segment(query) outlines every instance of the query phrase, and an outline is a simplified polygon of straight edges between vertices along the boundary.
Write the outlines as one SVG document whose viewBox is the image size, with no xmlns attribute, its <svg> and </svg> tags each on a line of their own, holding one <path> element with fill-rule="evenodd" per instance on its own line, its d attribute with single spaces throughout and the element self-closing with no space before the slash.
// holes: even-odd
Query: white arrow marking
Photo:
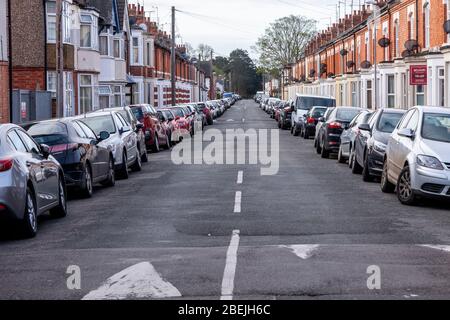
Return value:
<svg viewBox="0 0 450 320">
<path fill-rule="evenodd" d="M 442 251 L 447 252 L 449 252 L 450 254 L 450 246 L 446 245 L 421 245 L 421 247 L 424 247 L 433 249 Z"/>
<path fill-rule="evenodd" d="M 83 300 L 115 300 L 132 299 L 155 298 L 155 299 L 164 298 L 181 297 L 181 293 L 171 283 L 164 281 L 150 262 L 143 262 L 130 267 L 110 277 L 102 286 L 83 297 Z"/>
<path fill-rule="evenodd" d="M 313 252 L 319 248 L 319 245 L 292 245 L 290 246 L 280 246 L 280 248 L 285 248 L 290 250 L 301 259 L 305 260 L 311 257 Z"/>
</svg>

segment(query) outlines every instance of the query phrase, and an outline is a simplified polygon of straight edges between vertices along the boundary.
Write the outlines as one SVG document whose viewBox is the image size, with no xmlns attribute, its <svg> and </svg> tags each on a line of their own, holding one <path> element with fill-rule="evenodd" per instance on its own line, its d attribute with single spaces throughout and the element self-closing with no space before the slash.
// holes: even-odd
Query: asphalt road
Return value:
<svg viewBox="0 0 450 320">
<path fill-rule="evenodd" d="M 30 240 L 17 240 L 4 233 L 0 240 L 0 299 L 62 299 L 103 298 L 262 299 L 409 299 L 450 298 L 450 212 L 448 203 L 428 202 L 419 207 L 403 207 L 394 196 L 381 193 L 377 183 L 364 183 L 360 176 L 353 176 L 347 166 L 338 164 L 336 160 L 325 160 L 314 154 L 313 141 L 291 136 L 289 131 L 280 131 L 280 169 L 276 176 L 261 176 L 258 165 L 174 165 L 169 151 L 152 154 L 142 173 L 134 174 L 126 181 L 119 181 L 114 189 L 98 188 L 92 199 L 74 199 L 69 202 L 69 216 L 63 220 L 40 219 L 38 237 Z M 240 101 L 215 123 L 214 129 L 276 129 L 276 123 L 252 101 Z M 378 266 L 380 273 L 380 289 L 370 290 L 367 285 L 369 266 Z M 67 287 L 68 266 L 79 266 L 80 289 Z"/>
</svg>

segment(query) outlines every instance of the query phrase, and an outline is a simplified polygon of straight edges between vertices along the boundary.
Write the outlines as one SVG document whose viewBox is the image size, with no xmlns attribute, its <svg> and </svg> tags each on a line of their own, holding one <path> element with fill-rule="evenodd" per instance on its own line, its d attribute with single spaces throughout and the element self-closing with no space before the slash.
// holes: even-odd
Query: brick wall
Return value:
<svg viewBox="0 0 450 320">
<path fill-rule="evenodd" d="M 9 106 L 10 108 L 9 101 L 9 67 L 7 62 L 0 61 L 0 123 L 5 123 L 10 122 L 9 115 Z"/>
<path fill-rule="evenodd" d="M 45 68 L 34 68 L 28 67 L 30 68 L 13 68 L 13 89 L 32 90 L 45 90 Z"/>
</svg>

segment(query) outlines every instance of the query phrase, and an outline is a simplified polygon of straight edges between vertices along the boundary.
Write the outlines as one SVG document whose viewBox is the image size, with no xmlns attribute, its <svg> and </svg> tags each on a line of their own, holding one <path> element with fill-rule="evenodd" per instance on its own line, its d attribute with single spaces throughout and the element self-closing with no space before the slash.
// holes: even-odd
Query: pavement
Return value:
<svg viewBox="0 0 450 320">
<path fill-rule="evenodd" d="M 118 181 L 116 188 L 97 188 L 92 199 L 72 199 L 69 203 L 69 215 L 60 221 L 44 216 L 40 219 L 38 237 L 30 240 L 19 240 L 5 232 L 0 237 L 0 299 L 221 299 L 226 300 L 271 299 L 449 299 L 450 293 L 450 212 L 448 203 L 428 201 L 417 207 L 402 206 L 394 196 L 381 193 L 378 183 L 364 183 L 360 176 L 352 175 L 347 166 L 340 164 L 334 159 L 320 159 L 313 148 L 313 141 L 291 136 L 290 131 L 279 131 L 280 167 L 277 175 L 262 177 L 259 165 L 174 165 L 170 151 L 150 155 L 150 160 L 141 173 L 133 173 L 128 181 Z M 276 123 L 252 101 L 245 100 L 239 102 L 214 124 L 214 129 L 277 129 Z"/>
</svg>

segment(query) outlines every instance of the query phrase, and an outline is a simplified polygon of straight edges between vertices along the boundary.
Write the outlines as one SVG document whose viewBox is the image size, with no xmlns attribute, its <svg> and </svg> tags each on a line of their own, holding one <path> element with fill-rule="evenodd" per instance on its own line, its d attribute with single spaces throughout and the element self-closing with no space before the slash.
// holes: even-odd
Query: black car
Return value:
<svg viewBox="0 0 450 320">
<path fill-rule="evenodd" d="M 360 130 L 356 137 L 351 157 L 351 164 L 352 172 L 356 174 L 363 173 L 363 181 L 371 181 L 375 177 L 379 177 L 382 173 L 385 153 L 389 137 L 394 130 L 405 113 L 405 110 L 393 109 L 380 109 L 371 116 L 368 122 L 359 125 Z"/>
<path fill-rule="evenodd" d="M 49 146 L 49 150 L 52 155 L 61 165 L 63 169 L 67 187 L 77 188 L 85 197 L 91 197 L 93 193 L 93 184 L 100 183 L 105 186 L 115 186 L 114 157 L 108 149 L 98 146 L 98 143 L 109 138 L 109 132 L 100 132 L 100 138 L 86 125 L 82 122 L 74 119 L 66 118 L 65 119 L 45 121 L 24 125 L 24 129 L 40 144 L 44 144 Z"/>
<path fill-rule="evenodd" d="M 328 107 L 323 117 L 319 118 L 316 127 L 314 141 L 314 147 L 317 151 L 318 139 L 318 135 L 321 130 L 321 129 L 329 118 L 335 107 Z M 318 152 L 319 154 L 321 153 L 319 152 Z"/>
<path fill-rule="evenodd" d="M 280 113 L 278 121 L 278 127 L 281 129 L 290 129 L 291 125 L 291 121 L 292 113 L 293 102 L 288 102 L 284 108 L 280 109 Z"/>
<path fill-rule="evenodd" d="M 321 127 L 319 132 L 317 136 L 317 147 L 316 145 L 317 152 L 321 154 L 322 158 L 328 158 L 330 153 L 336 153 L 339 151 L 340 143 L 340 138 L 343 131 L 348 128 L 349 124 L 353 119 L 362 109 L 354 107 L 336 107 L 331 113 L 328 118 Z M 323 118 L 318 120 L 324 120 Z"/>
<path fill-rule="evenodd" d="M 313 107 L 308 113 L 304 115 L 304 119 L 305 120 L 300 123 L 300 136 L 304 138 L 305 139 L 309 139 L 310 136 L 315 136 L 316 127 L 318 123 L 318 120 L 323 117 L 327 109 L 327 107 Z"/>
</svg>

